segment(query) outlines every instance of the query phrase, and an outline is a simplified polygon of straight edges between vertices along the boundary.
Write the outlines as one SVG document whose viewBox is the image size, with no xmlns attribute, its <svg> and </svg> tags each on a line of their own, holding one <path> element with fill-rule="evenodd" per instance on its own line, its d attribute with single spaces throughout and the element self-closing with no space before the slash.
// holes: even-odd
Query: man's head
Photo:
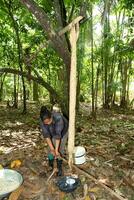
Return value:
<svg viewBox="0 0 134 200">
<path fill-rule="evenodd" d="M 42 106 L 40 112 L 40 117 L 43 123 L 47 125 L 51 124 L 52 123 L 52 119 L 51 112 L 44 106 Z"/>
<path fill-rule="evenodd" d="M 43 121 L 44 124 L 48 125 L 52 123 L 52 117 L 50 118 L 45 118 Z"/>
</svg>

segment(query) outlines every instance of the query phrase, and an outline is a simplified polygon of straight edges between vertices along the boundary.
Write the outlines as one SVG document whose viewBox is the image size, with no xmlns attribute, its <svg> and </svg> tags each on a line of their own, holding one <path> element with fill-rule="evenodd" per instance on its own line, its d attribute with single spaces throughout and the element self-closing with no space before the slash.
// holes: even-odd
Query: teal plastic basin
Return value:
<svg viewBox="0 0 134 200">
<path fill-rule="evenodd" d="M 0 169 L 0 200 L 1 200 L 5 197 L 9 195 L 9 194 L 15 190 L 23 183 L 23 179 L 22 175 L 18 172 L 14 170 L 8 169 Z M 5 184 L 5 188 L 3 187 Z"/>
</svg>

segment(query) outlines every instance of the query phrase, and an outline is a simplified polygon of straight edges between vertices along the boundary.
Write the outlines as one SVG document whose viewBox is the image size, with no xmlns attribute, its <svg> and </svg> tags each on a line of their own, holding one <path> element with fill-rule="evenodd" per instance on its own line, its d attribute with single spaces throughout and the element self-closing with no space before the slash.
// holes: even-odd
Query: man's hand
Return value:
<svg viewBox="0 0 134 200">
<path fill-rule="evenodd" d="M 60 157 L 60 154 L 58 150 L 55 150 L 55 155 L 56 157 Z"/>
<path fill-rule="evenodd" d="M 56 154 L 55 149 L 51 149 L 51 153 L 55 158 Z"/>
</svg>

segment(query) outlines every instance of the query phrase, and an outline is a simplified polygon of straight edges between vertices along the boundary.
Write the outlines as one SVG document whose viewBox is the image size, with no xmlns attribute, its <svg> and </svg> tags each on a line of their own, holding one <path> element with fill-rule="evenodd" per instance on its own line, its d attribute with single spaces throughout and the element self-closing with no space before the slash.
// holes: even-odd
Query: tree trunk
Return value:
<svg viewBox="0 0 134 200">
<path fill-rule="evenodd" d="M 116 96 L 116 87 L 115 89 L 112 96 L 112 102 L 111 106 L 112 108 L 115 104 Z M 116 75 L 115 80 L 116 84 L 118 81 L 119 71 L 119 67 L 120 63 L 119 61 L 117 72 Z"/>
<path fill-rule="evenodd" d="M 126 96 L 127 92 L 126 94 L 127 81 L 127 77 L 128 65 L 128 61 L 125 60 L 122 64 L 121 67 L 121 73 L 122 83 L 121 98 L 120 107 L 123 108 L 127 108 L 127 101 Z"/>
<path fill-rule="evenodd" d="M 24 4 L 28 9 L 37 19 L 41 25 L 43 29 L 47 35 L 50 40 L 52 44 L 52 45 L 60 57 L 61 58 L 62 58 L 66 66 L 66 68 L 68 79 L 69 81 L 70 65 L 70 53 L 67 46 L 66 45 L 63 39 L 62 38 L 64 37 L 60 37 L 54 30 L 51 23 L 50 23 L 49 19 L 47 15 L 42 8 L 39 7 L 36 2 L 35 2 L 31 0 L 20 0 L 22 4 Z"/>
<path fill-rule="evenodd" d="M 96 79 L 95 92 L 95 112 L 96 114 L 97 108 L 98 94 L 98 87 L 99 79 L 99 75 L 100 71 L 99 66 L 98 66 L 96 74 Z"/>
<path fill-rule="evenodd" d="M 82 72 L 83 64 L 85 53 L 85 37 L 86 31 L 85 27 L 81 27 L 79 38 L 78 46 L 77 50 L 78 54 L 77 58 L 78 56 L 77 63 L 77 91 L 76 106 L 76 110 L 79 111 L 80 96 L 81 84 L 81 76 Z"/>
<path fill-rule="evenodd" d="M 109 14 L 110 16 L 110 0 L 106 0 L 104 5 L 103 20 L 102 18 L 103 26 L 103 46 L 102 44 L 103 50 L 103 66 L 104 84 L 103 82 L 104 88 L 104 102 L 103 107 L 105 108 L 109 108 L 109 97 L 108 99 L 109 95 L 108 84 L 109 66 L 109 58 L 110 46 L 108 42 L 108 35 L 110 31 Z"/>
<path fill-rule="evenodd" d="M 95 94 L 94 91 L 95 93 L 94 88 L 94 68 L 93 53 L 93 26 L 92 11 L 92 4 L 91 6 L 91 62 L 92 76 L 92 115 L 95 119 L 96 118 L 95 107 Z"/>
<path fill-rule="evenodd" d="M 38 83 L 37 83 L 33 81 L 33 101 L 38 101 L 39 96 L 38 95 L 38 91 L 39 87 L 38 89 Z"/>
<path fill-rule="evenodd" d="M 0 92 L 0 103 L 3 99 L 3 91 L 4 81 L 6 76 L 6 72 L 3 76 L 3 78 L 1 75 L 1 79 Z"/>
<path fill-rule="evenodd" d="M 128 63 L 128 67 L 127 80 L 127 92 L 126 90 L 127 94 L 127 98 L 126 96 L 127 102 L 129 102 L 129 93 L 130 79 L 130 70 L 132 67 L 132 60 L 133 59 L 129 58 Z"/>
<path fill-rule="evenodd" d="M 66 75 L 64 82 L 65 93 L 64 96 L 65 96 L 64 103 L 64 108 L 63 108 L 68 114 L 68 105 L 69 89 L 69 85 L 70 67 L 70 62 L 71 58 L 70 53 L 68 48 L 69 48 L 68 42 L 65 42 L 65 40 L 63 36 L 59 36 L 57 32 L 54 31 L 52 24 L 51 24 L 47 15 L 42 8 L 39 7 L 36 2 L 35 2 L 31 0 L 20 0 L 22 4 L 24 4 L 28 9 L 36 18 L 41 25 L 43 29 L 47 35 L 49 40 L 50 40 L 53 47 L 55 49 L 59 56 L 63 61 L 65 65 L 65 77 Z"/>
<path fill-rule="evenodd" d="M 79 104 L 80 100 L 80 75 L 78 71 L 77 79 L 77 83 L 76 96 L 76 109 L 77 113 L 79 110 L 79 106 L 80 102 Z"/>
<path fill-rule="evenodd" d="M 17 95 L 16 84 L 17 86 L 16 81 L 16 75 L 14 73 L 14 108 L 17 108 L 18 106 Z"/>
<path fill-rule="evenodd" d="M 22 72 L 23 72 L 22 61 L 22 56 L 23 58 L 22 53 L 22 47 L 19 35 L 19 29 L 17 21 L 14 19 L 14 16 L 11 10 L 11 5 L 9 5 L 9 4 L 5 2 L 9 12 L 9 16 L 10 16 L 12 21 L 14 30 L 15 30 L 16 36 L 16 41 L 18 53 L 18 64 L 21 71 Z M 26 103 L 26 90 L 25 81 L 23 76 L 22 74 L 22 78 L 23 94 L 23 113 L 25 114 L 27 110 Z"/>
</svg>

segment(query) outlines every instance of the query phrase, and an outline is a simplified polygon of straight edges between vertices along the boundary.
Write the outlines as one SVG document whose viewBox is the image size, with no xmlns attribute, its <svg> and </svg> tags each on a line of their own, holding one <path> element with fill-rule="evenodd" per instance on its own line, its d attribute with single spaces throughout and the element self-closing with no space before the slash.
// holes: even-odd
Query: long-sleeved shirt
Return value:
<svg viewBox="0 0 134 200">
<path fill-rule="evenodd" d="M 43 123 L 41 119 L 40 120 L 40 127 L 42 131 L 43 136 L 46 138 L 51 138 L 60 139 L 67 133 L 68 129 L 68 121 L 62 114 L 55 112 L 53 112 L 52 115 L 52 123 L 48 125 Z"/>
</svg>

